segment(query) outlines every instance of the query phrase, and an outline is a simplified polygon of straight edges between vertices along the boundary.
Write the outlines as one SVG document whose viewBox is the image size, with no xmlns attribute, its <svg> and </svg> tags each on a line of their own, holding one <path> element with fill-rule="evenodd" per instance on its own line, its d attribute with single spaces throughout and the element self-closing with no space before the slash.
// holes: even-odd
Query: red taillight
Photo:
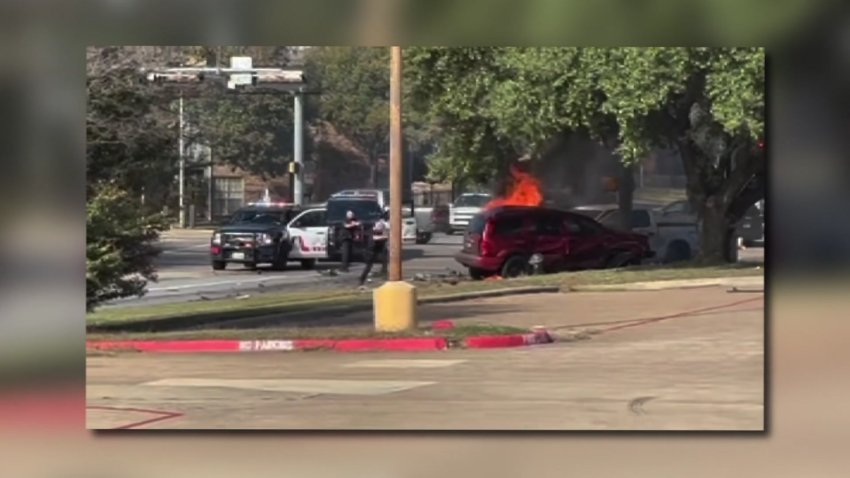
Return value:
<svg viewBox="0 0 850 478">
<path fill-rule="evenodd" d="M 220 254 L 221 250 L 222 249 L 218 246 L 213 245 L 210 249 L 211 254 L 216 255 Z"/>
<path fill-rule="evenodd" d="M 488 222 L 485 226 L 479 240 L 479 254 L 483 256 L 488 256 L 493 255 L 494 251 L 493 245 L 491 241 L 492 232 L 491 229 L 491 224 Z"/>
</svg>

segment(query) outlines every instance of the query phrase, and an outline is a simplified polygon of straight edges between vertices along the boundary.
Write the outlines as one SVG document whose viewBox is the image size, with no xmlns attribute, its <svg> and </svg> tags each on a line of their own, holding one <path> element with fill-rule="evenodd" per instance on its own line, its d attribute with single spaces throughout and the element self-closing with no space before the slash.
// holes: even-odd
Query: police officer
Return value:
<svg viewBox="0 0 850 478">
<path fill-rule="evenodd" d="M 385 209 L 380 219 L 375 222 L 372 233 L 372 241 L 365 267 L 361 274 L 359 281 L 359 285 L 363 287 L 367 279 L 375 260 L 380 256 L 382 260 L 381 274 L 385 275 L 387 273 L 388 257 L 387 245 L 389 236 L 389 222 L 388 224 L 389 214 L 388 209 Z"/>
<path fill-rule="evenodd" d="M 342 250 L 342 264 L 340 268 L 340 272 L 348 272 L 352 251 L 352 244 L 362 223 L 357 220 L 353 211 L 350 210 L 346 212 L 346 218 L 341 232 Z"/>
</svg>

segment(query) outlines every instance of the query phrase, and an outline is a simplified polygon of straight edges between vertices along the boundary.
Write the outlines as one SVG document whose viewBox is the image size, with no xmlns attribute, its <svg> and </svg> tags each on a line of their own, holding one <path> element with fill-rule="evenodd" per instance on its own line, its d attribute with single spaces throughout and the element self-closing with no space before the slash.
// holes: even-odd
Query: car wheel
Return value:
<svg viewBox="0 0 850 478">
<path fill-rule="evenodd" d="M 527 260 L 520 256 L 512 256 L 504 263 L 501 272 L 501 276 L 504 278 L 513 278 L 528 275 L 529 271 L 529 265 Z"/>
<path fill-rule="evenodd" d="M 224 261 L 212 261 L 212 269 L 215 270 L 224 270 L 226 267 L 226 262 Z"/>
<path fill-rule="evenodd" d="M 616 252 L 606 261 L 605 268 L 618 268 L 627 266 L 632 265 L 635 259 L 633 258 L 631 253 L 623 251 Z"/>
<path fill-rule="evenodd" d="M 251 262 L 247 263 L 244 263 L 244 267 L 249 270 L 256 270 L 257 268 L 257 263 Z"/>
<path fill-rule="evenodd" d="M 675 241 L 668 246 L 665 254 L 664 261 L 666 263 L 671 263 L 685 261 L 691 259 L 691 252 L 690 247 L 686 242 L 680 241 Z"/>
<path fill-rule="evenodd" d="M 469 274 L 471 279 L 476 280 L 482 280 L 488 276 L 488 274 L 483 270 L 478 268 L 470 267 L 469 270 Z"/>
<path fill-rule="evenodd" d="M 304 259 L 306 260 L 301 260 L 300 263 L 301 269 L 306 270 L 310 270 L 314 269 L 316 264 L 316 260 L 314 259 Z"/>
</svg>

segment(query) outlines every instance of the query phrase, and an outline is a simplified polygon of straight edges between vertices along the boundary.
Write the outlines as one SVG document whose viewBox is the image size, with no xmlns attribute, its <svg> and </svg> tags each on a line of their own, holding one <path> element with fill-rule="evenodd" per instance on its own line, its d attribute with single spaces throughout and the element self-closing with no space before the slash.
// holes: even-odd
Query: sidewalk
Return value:
<svg viewBox="0 0 850 478">
<path fill-rule="evenodd" d="M 452 320 L 458 325 L 485 323 L 500 326 L 511 326 L 529 329 L 536 326 L 542 326 L 555 333 L 572 329 L 591 329 L 603 326 L 659 317 L 739 303 L 731 308 L 751 308 L 763 307 L 764 298 L 763 294 L 730 294 L 727 287 L 707 287 L 699 289 L 676 289 L 637 291 L 578 292 L 522 295 L 486 298 L 461 302 L 419 305 L 418 320 L 420 324 L 446 319 Z M 311 323 L 314 327 L 325 321 L 350 324 L 370 324 L 373 319 L 371 310 L 346 314 Z"/>
</svg>

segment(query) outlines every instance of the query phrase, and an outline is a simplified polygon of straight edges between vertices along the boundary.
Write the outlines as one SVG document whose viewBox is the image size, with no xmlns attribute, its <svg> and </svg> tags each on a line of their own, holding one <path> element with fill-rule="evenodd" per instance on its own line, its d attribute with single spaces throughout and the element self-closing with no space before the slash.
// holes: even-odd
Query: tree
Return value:
<svg viewBox="0 0 850 478">
<path fill-rule="evenodd" d="M 155 47 L 128 47 L 90 48 L 87 52 L 88 61 L 86 134 L 87 138 L 87 184 L 86 304 L 89 311 L 102 302 L 122 297 L 143 294 L 148 280 L 155 280 L 153 264 L 157 251 L 152 243 L 167 223 L 158 212 L 168 201 L 177 163 L 177 134 L 174 114 L 168 110 L 169 97 L 143 87 L 138 81 L 138 67 L 163 53 Z M 147 198 L 143 207 L 142 194 Z"/>
<path fill-rule="evenodd" d="M 147 207 L 158 210 L 167 204 L 170 196 L 170 188 L 177 170 L 178 143 L 177 116 L 168 108 L 172 98 L 162 92 L 146 88 L 139 82 L 138 68 L 160 56 L 162 52 L 152 47 L 108 47 L 88 49 L 87 102 L 86 132 L 87 140 L 86 163 L 88 198 L 93 195 L 92 187 L 102 181 L 110 180 L 138 198 L 145 194 Z"/>
<path fill-rule="evenodd" d="M 385 157 L 389 149 L 389 54 L 388 48 L 342 47 L 315 47 L 306 54 L 306 73 L 312 85 L 320 91 L 317 114 L 320 119 L 329 122 L 341 133 L 354 143 L 367 156 L 372 169 L 370 181 L 372 187 L 377 187 L 378 162 L 380 157 Z"/>
<path fill-rule="evenodd" d="M 583 131 L 613 149 L 627 166 L 637 163 L 652 147 L 670 147 L 679 150 L 687 176 L 687 194 L 701 221 L 701 255 L 710 262 L 728 258 L 733 226 L 746 210 L 741 204 L 758 199 L 764 188 L 747 187 L 764 174 L 764 159 L 756 145 L 764 130 L 764 50 L 755 48 L 712 49 L 702 48 L 505 48 L 476 53 L 478 58 L 486 58 L 487 68 L 459 68 L 456 61 L 470 49 L 426 49 L 413 58 L 412 66 L 419 81 L 413 83 L 423 98 L 431 97 L 429 109 L 442 121 L 467 129 L 470 124 L 484 123 L 492 134 L 465 133 L 467 141 L 476 139 L 490 142 L 490 146 L 508 143 L 534 154 L 541 152 L 552 137 L 564 131 Z M 492 160 L 460 153 L 452 162 L 492 168 Z M 470 97 L 470 84 L 481 86 Z"/>
<path fill-rule="evenodd" d="M 491 182 L 495 171 L 506 175 L 509 163 L 520 155 L 526 143 L 501 133 L 495 111 L 487 106 L 492 89 L 506 78 L 498 59 L 505 49 L 493 48 L 410 48 L 405 50 L 405 83 L 409 89 L 411 107 L 423 112 L 424 120 L 433 125 L 436 151 L 428 159 L 433 180 L 470 181 L 483 184 Z"/>
<path fill-rule="evenodd" d="M 283 91 L 257 90 L 250 92 L 238 92 L 227 90 L 223 84 L 215 82 L 206 82 L 194 88 L 194 97 L 185 102 L 184 113 L 196 134 L 190 137 L 189 141 L 203 143 L 211 147 L 215 162 L 239 168 L 265 178 L 287 175 L 287 164 L 293 158 L 293 99 L 291 94 Z M 288 47 L 192 47 L 185 61 L 210 66 L 227 66 L 231 56 L 250 56 L 255 67 L 285 67 L 289 64 L 292 50 Z"/>
<path fill-rule="evenodd" d="M 153 261 L 160 251 L 153 244 L 166 223 L 162 214 L 139 214 L 140 205 L 138 200 L 113 183 L 101 183 L 91 187 L 94 193 L 87 203 L 86 280 L 86 308 L 90 311 L 102 302 L 123 297 L 143 295 L 148 280 L 156 280 Z"/>
</svg>

